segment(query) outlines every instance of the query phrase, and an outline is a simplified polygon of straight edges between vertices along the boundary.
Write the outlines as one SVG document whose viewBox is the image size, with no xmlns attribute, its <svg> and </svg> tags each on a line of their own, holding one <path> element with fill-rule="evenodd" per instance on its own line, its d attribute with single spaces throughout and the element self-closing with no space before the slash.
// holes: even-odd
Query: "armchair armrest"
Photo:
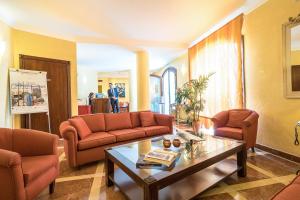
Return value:
<svg viewBox="0 0 300 200">
<path fill-rule="evenodd" d="M 68 121 L 65 121 L 61 123 L 59 128 L 61 136 L 64 138 L 64 148 L 66 155 L 68 159 L 69 165 L 72 167 L 76 167 L 77 165 L 77 161 L 76 163 L 77 157 L 77 153 L 78 135 L 76 130 L 73 126 L 72 127 Z"/>
<path fill-rule="evenodd" d="M 173 133 L 173 125 L 174 117 L 170 115 L 160 114 L 155 113 L 154 116 L 156 121 L 158 125 L 164 126 L 168 126 L 170 129 L 170 133 Z"/>
<path fill-rule="evenodd" d="M 12 167 L 19 165 L 21 165 L 21 157 L 18 153 L 2 149 L 0 149 L 0 166 L 3 167 L 9 168 Z"/>
<path fill-rule="evenodd" d="M 242 124 L 247 127 L 251 126 L 258 122 L 259 115 L 255 112 L 254 111 L 244 120 L 243 120 Z"/>
<path fill-rule="evenodd" d="M 21 167 L 21 158 L 19 154 L 18 153 L 2 149 L 0 149 L 0 185 L 2 186 L 0 192 L 0 199 L 14 199 L 25 200 L 25 193 L 23 175 Z"/>
<path fill-rule="evenodd" d="M 211 118 L 211 120 L 212 120 L 214 124 L 214 128 L 216 128 L 225 126 L 226 122 L 227 123 L 229 115 L 228 111 L 223 111 L 216 114 L 216 115 Z"/>
<path fill-rule="evenodd" d="M 57 153 L 58 136 L 56 135 L 40 131 L 27 129 L 14 129 L 13 132 L 13 151 L 17 152 L 21 154 L 21 156 L 30 156 L 49 155 L 56 155 Z"/>
</svg>

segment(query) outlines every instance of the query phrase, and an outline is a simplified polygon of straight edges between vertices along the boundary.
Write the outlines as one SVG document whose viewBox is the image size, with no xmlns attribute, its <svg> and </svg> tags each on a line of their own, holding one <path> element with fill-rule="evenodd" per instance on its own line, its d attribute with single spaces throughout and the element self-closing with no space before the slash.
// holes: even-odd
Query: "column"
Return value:
<svg viewBox="0 0 300 200">
<path fill-rule="evenodd" d="M 137 78 L 136 65 L 132 67 L 130 71 L 130 112 L 137 111 Z"/>
<path fill-rule="evenodd" d="M 149 57 L 147 52 L 143 51 L 137 51 L 136 54 L 136 60 L 137 82 L 137 107 L 138 111 L 149 110 L 150 110 L 150 93 L 149 84 L 150 80 L 149 63 Z"/>
</svg>

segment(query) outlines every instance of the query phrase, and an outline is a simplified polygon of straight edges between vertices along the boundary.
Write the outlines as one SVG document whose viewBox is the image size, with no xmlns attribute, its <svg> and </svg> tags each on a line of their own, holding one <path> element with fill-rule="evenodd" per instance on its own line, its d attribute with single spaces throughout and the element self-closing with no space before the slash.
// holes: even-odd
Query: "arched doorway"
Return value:
<svg viewBox="0 0 300 200">
<path fill-rule="evenodd" d="M 162 76 L 162 88 L 163 92 L 164 108 L 164 113 L 166 114 L 170 114 L 170 112 L 172 104 L 175 104 L 176 93 L 177 83 L 177 72 L 176 68 L 172 67 L 168 67 L 164 72 Z"/>
</svg>

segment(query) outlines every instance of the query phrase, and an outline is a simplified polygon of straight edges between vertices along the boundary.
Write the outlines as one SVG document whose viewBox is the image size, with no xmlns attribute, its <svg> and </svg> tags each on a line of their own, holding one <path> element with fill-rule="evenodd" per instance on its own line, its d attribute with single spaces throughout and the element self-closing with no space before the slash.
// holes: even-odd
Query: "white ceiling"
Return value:
<svg viewBox="0 0 300 200">
<path fill-rule="evenodd" d="M 0 0 L 0 18 L 14 28 L 78 42 L 78 65 L 82 67 L 88 67 L 97 69 L 99 71 L 108 71 L 125 70 L 129 69 L 135 65 L 135 58 L 134 51 L 143 49 L 149 51 L 150 59 L 150 68 L 152 69 L 161 67 L 186 50 L 189 45 L 198 37 L 202 35 L 217 23 L 235 11 L 248 4 L 257 5 L 266 0 L 148 0 L 47 0 Z"/>
</svg>

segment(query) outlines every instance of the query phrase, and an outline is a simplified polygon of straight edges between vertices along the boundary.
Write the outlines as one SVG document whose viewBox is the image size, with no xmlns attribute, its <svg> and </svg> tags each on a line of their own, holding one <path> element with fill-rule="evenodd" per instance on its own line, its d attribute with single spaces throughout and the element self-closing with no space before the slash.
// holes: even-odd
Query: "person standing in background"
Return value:
<svg viewBox="0 0 300 200">
<path fill-rule="evenodd" d="M 118 89 L 113 87 L 113 84 L 111 83 L 109 83 L 109 88 L 107 92 L 108 94 L 108 96 L 110 100 L 113 112 L 114 113 L 118 113 L 119 111 L 118 97 L 119 97 Z"/>
<path fill-rule="evenodd" d="M 92 104 L 92 100 L 94 97 L 94 93 L 92 92 L 90 92 L 88 96 L 88 102 L 91 107 Z"/>
</svg>

